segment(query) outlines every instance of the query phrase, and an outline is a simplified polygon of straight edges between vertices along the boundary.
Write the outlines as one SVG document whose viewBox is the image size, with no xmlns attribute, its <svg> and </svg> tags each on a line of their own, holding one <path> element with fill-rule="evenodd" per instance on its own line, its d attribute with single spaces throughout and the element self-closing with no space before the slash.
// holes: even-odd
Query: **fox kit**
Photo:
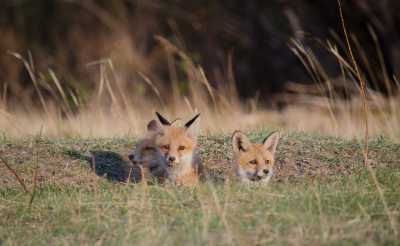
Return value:
<svg viewBox="0 0 400 246">
<path fill-rule="evenodd" d="M 167 164 L 167 174 L 169 179 L 176 184 L 196 184 L 198 181 L 198 177 L 201 166 L 199 157 L 197 151 L 197 144 L 196 137 L 193 132 L 191 132 L 189 128 L 199 116 L 198 114 L 181 127 L 179 126 L 175 126 L 166 119 L 160 114 L 156 112 L 159 122 L 155 120 L 150 121 L 147 126 L 149 134 L 153 134 L 155 143 L 159 148 L 165 159 Z"/>
<path fill-rule="evenodd" d="M 241 181 L 248 182 L 258 182 L 265 183 L 269 181 L 273 174 L 274 162 L 274 157 L 279 139 L 279 132 L 275 132 L 263 140 L 262 144 L 255 143 L 251 143 L 247 136 L 239 131 L 235 131 L 232 136 L 233 154 L 234 154 L 233 163 L 236 174 Z"/>
<path fill-rule="evenodd" d="M 131 177 L 135 182 L 144 181 L 155 181 L 163 183 L 167 175 L 167 163 L 163 155 L 154 140 L 154 138 L 151 134 L 141 140 L 136 144 L 135 148 L 132 153 L 128 157 L 133 165 L 131 172 Z"/>
</svg>

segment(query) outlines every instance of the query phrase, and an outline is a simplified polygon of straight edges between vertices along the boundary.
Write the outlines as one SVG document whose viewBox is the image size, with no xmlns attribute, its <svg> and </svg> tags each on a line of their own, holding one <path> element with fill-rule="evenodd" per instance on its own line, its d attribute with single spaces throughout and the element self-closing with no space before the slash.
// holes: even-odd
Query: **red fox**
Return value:
<svg viewBox="0 0 400 246">
<path fill-rule="evenodd" d="M 269 181 L 273 174 L 274 164 L 274 157 L 280 136 L 279 132 L 275 132 L 263 140 L 262 144 L 255 143 L 251 143 L 247 136 L 239 131 L 235 131 L 232 136 L 232 138 L 234 169 L 239 180 L 246 182 L 260 182 L 265 183 Z"/>
<path fill-rule="evenodd" d="M 147 127 L 149 134 L 152 134 L 155 143 L 159 148 L 165 158 L 167 165 L 167 173 L 168 179 L 177 184 L 196 184 L 198 181 L 199 172 L 201 171 L 201 165 L 199 156 L 197 152 L 197 142 L 195 134 L 189 129 L 199 116 L 199 113 L 181 127 L 179 126 L 175 126 L 166 119 L 160 114 L 156 112 L 159 122 L 153 120 L 149 122 Z"/>
<path fill-rule="evenodd" d="M 137 143 L 134 150 L 128 156 L 133 165 L 131 172 L 132 179 L 136 182 L 143 181 L 143 182 L 154 181 L 161 183 L 163 183 L 167 175 L 167 164 L 165 159 L 163 155 L 157 145 L 155 144 L 153 136 L 149 135 L 144 138 Z"/>
</svg>

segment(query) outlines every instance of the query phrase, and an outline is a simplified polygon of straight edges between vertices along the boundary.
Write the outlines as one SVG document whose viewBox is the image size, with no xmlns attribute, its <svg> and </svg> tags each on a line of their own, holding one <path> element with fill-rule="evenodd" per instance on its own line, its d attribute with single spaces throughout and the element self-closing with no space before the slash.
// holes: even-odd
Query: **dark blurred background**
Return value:
<svg viewBox="0 0 400 246">
<path fill-rule="evenodd" d="M 340 68 L 335 57 L 327 52 L 326 43 L 327 39 L 337 45 L 340 53 L 347 57 L 337 2 L 333 0 L 251 0 L 247 1 L 237 0 L 99 0 L 0 0 L 0 88 L 7 86 L 8 100 L 32 98 L 35 94 L 32 82 L 22 62 L 9 53 L 16 52 L 28 59 L 31 53 L 35 72 L 44 79 L 49 76 L 49 68 L 57 75 L 62 86 L 83 94 L 92 90 L 98 81 L 99 71 L 93 62 L 110 58 L 121 81 L 128 86 L 138 79 L 137 72 L 146 75 L 161 88 L 168 88 L 172 79 L 169 59 L 175 59 L 175 79 L 179 80 L 180 90 L 184 91 L 186 80 L 180 77 L 179 58 L 174 54 L 170 55 L 156 37 L 163 37 L 187 54 L 196 64 L 204 68 L 205 74 L 213 86 L 219 86 L 229 80 L 234 80 L 240 98 L 245 99 L 259 94 L 264 102 L 285 91 L 288 83 L 309 84 L 315 82 L 290 48 L 291 40 L 295 39 L 312 52 L 331 78 L 340 77 Z M 398 75 L 400 67 L 400 0 L 342 0 L 343 12 L 360 65 L 366 75 L 366 80 L 372 88 L 387 94 L 389 89 L 385 81 L 393 84 L 393 76 Z M 368 59 L 368 67 L 364 64 L 363 59 Z"/>
</svg>

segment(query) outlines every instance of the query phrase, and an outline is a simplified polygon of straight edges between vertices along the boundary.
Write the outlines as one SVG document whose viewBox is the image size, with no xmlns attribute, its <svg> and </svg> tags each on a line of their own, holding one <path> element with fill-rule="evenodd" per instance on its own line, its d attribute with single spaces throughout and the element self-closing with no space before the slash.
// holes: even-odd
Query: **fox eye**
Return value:
<svg viewBox="0 0 400 246">
<path fill-rule="evenodd" d="M 266 164 L 270 164 L 270 160 L 266 160 L 265 162 Z"/>
<path fill-rule="evenodd" d="M 161 148 L 164 149 L 168 150 L 169 149 L 169 145 L 162 145 Z"/>
<path fill-rule="evenodd" d="M 179 148 L 178 148 L 180 151 L 185 150 L 185 146 L 179 146 Z"/>
<path fill-rule="evenodd" d="M 258 163 L 257 162 L 256 160 L 251 160 L 249 163 L 254 165 Z"/>
</svg>

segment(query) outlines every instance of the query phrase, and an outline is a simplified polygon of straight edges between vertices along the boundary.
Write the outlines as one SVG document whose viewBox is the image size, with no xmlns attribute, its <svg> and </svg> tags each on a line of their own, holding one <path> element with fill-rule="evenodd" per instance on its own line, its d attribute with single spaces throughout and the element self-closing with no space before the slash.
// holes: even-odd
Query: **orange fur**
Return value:
<svg viewBox="0 0 400 246">
<path fill-rule="evenodd" d="M 239 131 L 235 131 L 232 137 L 233 153 L 234 168 L 237 175 L 241 181 L 247 182 L 251 181 L 268 182 L 273 175 L 275 160 L 274 156 L 279 139 L 279 133 L 274 133 L 264 140 L 262 144 L 256 143 L 251 143 L 249 139 L 245 135 Z"/>
<path fill-rule="evenodd" d="M 171 124 L 164 118 L 161 115 L 157 114 L 162 125 L 161 125 L 153 120 L 149 122 L 148 127 L 149 132 L 153 134 L 155 143 L 158 147 L 165 158 L 167 163 L 167 168 L 168 178 L 173 182 L 177 184 L 196 184 L 198 180 L 199 169 L 201 165 L 199 157 L 197 153 L 197 141 L 195 136 L 188 129 L 190 126 L 198 116 L 198 115 L 190 121 L 184 126 L 175 126 Z"/>
</svg>

